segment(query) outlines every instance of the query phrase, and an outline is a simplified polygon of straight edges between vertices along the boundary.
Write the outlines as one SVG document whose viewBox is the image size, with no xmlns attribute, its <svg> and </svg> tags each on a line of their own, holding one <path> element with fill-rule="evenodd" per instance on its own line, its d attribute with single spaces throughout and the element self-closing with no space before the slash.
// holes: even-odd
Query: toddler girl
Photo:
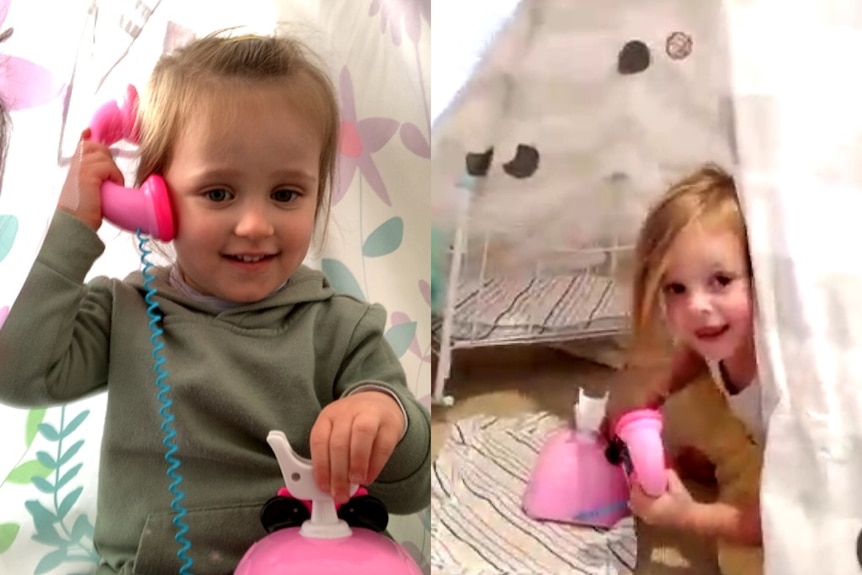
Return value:
<svg viewBox="0 0 862 575">
<path fill-rule="evenodd" d="M 330 187 L 338 149 L 339 107 L 329 77 L 299 42 L 282 37 L 212 35 L 159 59 L 141 103 L 138 184 L 154 173 L 165 177 L 177 226 L 174 264 L 152 271 L 157 295 L 176 440 L 194 572 L 231 574 L 245 551 L 266 533 L 260 521 L 261 507 L 284 483 L 266 438 L 269 430 L 282 430 L 299 454 L 312 459 L 317 482 L 339 502 L 347 500 L 349 482 L 363 484 L 395 514 L 417 512 L 430 504 L 430 416 L 407 388 L 400 362 L 384 339 L 385 309 L 334 292 L 324 275 L 303 266 L 316 228 L 326 223 Z M 85 284 L 84 278 L 105 247 L 96 232 L 102 221 L 99 187 L 104 180 L 124 181 L 106 146 L 89 140 L 86 130 L 67 180 L 60 203 L 36 261 L 0 335 L 0 400 L 13 406 L 38 406 L 70 401 L 106 389 L 108 396 L 101 461 L 94 545 L 103 559 L 97 574 L 177 573 L 180 567 L 163 440 L 143 274 L 135 271 L 123 280 L 99 277 Z"/>
</svg>

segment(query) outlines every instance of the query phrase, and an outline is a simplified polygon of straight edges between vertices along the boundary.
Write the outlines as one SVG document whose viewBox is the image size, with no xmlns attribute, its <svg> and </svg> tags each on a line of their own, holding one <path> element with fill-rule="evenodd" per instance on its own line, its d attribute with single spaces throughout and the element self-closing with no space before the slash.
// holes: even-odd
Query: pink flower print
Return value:
<svg viewBox="0 0 862 575">
<path fill-rule="evenodd" d="M 9 55 L 0 55 L 0 96 L 9 110 L 23 110 L 44 104 L 59 96 L 65 87 L 50 71 L 40 65 L 20 57 Z M 8 14 L 11 0 L 0 0 L 0 26 L 4 23 Z M 13 28 L 8 28 L 0 32 L 0 43 L 5 41 L 13 34 Z"/>
<path fill-rule="evenodd" d="M 419 87 L 425 110 L 426 132 L 430 134 L 430 119 L 427 99 L 423 76 L 421 70 L 421 57 L 419 45 L 423 20 L 431 23 L 431 0 L 373 0 L 368 14 L 373 17 L 379 12 L 380 18 L 381 32 L 385 34 L 388 27 L 393 43 L 397 46 L 401 45 L 402 24 L 413 44 L 416 62 L 419 74 Z M 408 121 L 403 124 L 400 129 L 400 139 L 404 146 L 412 153 L 421 158 L 429 159 L 431 154 L 429 140 L 417 125 Z"/>
<path fill-rule="evenodd" d="M 388 26 L 393 43 L 397 46 L 401 46 L 401 25 L 403 24 L 409 38 L 414 44 L 418 44 L 421 34 L 422 19 L 430 23 L 431 17 L 431 0 L 373 0 L 368 14 L 373 17 L 380 11 L 381 33 L 385 34 Z"/>
<path fill-rule="evenodd" d="M 375 192 L 385 204 L 391 205 L 391 201 L 380 173 L 371 155 L 388 143 L 398 128 L 399 122 L 390 118 L 374 117 L 357 120 L 352 80 L 348 68 L 343 66 L 340 75 L 341 122 L 340 153 L 339 164 L 333 188 L 332 205 L 336 205 L 345 195 L 352 182 L 357 169 Z"/>
<path fill-rule="evenodd" d="M 421 351 L 418 339 L 414 331 L 414 333 L 407 349 L 423 361 L 430 361 L 431 358 L 430 353 L 426 352 L 425 354 Z M 412 322 L 413 321 L 408 315 L 403 312 L 393 312 L 391 315 L 391 325 L 396 326 Z"/>
<path fill-rule="evenodd" d="M 431 288 L 429 283 L 425 280 L 419 280 L 419 289 L 421 294 L 423 298 L 430 307 L 431 304 Z"/>
</svg>

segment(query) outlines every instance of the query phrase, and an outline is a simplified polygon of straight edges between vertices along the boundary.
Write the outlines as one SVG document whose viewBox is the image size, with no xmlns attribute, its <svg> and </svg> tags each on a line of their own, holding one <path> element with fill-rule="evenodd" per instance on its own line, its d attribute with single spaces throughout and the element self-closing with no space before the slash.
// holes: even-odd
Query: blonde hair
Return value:
<svg viewBox="0 0 862 575">
<path fill-rule="evenodd" d="M 139 118 L 140 142 L 138 149 L 139 161 L 136 176 L 137 186 L 152 174 L 161 174 L 171 160 L 176 142 L 191 115 L 202 110 L 229 115 L 230 109 L 223 104 L 232 95 L 256 86 L 275 86 L 282 89 L 291 103 L 306 106 L 309 117 L 317 121 L 322 136 L 323 146 L 319 162 L 319 179 L 316 204 L 316 220 L 324 226 L 319 238 L 325 238 L 330 204 L 330 190 L 335 174 L 339 140 L 339 108 L 335 90 L 324 66 L 305 44 L 294 38 L 283 36 L 263 36 L 248 34 L 232 37 L 219 32 L 202 38 L 160 58 L 153 71 L 146 92 L 142 94 Z"/>
<path fill-rule="evenodd" d="M 751 270 L 745 222 L 733 178 L 717 165 L 707 164 L 671 187 L 649 213 L 640 230 L 635 250 L 635 265 L 632 289 L 632 342 L 630 363 L 637 364 L 661 359 L 669 349 L 669 338 L 660 321 L 660 301 L 663 281 L 668 265 L 669 253 L 678 235 L 694 223 L 732 233 L 738 238 L 744 250 L 749 274 Z"/>
</svg>

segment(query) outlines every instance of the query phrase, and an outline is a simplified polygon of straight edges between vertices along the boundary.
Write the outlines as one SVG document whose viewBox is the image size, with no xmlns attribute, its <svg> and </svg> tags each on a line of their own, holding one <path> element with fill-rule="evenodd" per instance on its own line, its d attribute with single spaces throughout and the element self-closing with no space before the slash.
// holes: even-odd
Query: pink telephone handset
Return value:
<svg viewBox="0 0 862 575">
<path fill-rule="evenodd" d="M 128 188 L 106 180 L 101 187 L 101 204 L 104 218 L 121 228 L 133 232 L 139 229 L 144 233 L 164 242 L 174 239 L 175 227 L 167 188 L 163 178 L 157 175 L 150 175 L 139 188 Z M 135 144 L 140 140 L 137 125 L 137 115 L 138 95 L 134 86 L 128 85 L 126 96 L 123 102 L 111 101 L 103 104 L 93 116 L 90 127 L 92 139 L 109 146 L 123 139 Z"/>
<path fill-rule="evenodd" d="M 636 481 L 647 495 L 657 497 L 666 492 L 668 484 L 665 454 L 662 439 L 663 420 L 660 412 L 655 409 L 646 408 L 632 411 L 625 414 L 620 418 L 615 427 L 615 434 L 625 445 L 625 457 L 631 481 Z"/>
</svg>

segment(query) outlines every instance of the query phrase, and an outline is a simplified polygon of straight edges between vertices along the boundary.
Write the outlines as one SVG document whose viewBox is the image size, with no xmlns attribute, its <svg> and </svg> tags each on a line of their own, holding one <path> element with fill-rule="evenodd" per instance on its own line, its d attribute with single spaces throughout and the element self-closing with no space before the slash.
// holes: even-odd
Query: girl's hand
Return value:
<svg viewBox="0 0 862 575">
<path fill-rule="evenodd" d="M 668 489 L 664 494 L 656 498 L 651 497 L 642 490 L 639 485 L 635 484 L 631 488 L 629 505 L 635 515 L 639 517 L 648 524 L 662 526 L 680 528 L 686 525 L 695 506 L 694 500 L 676 473 L 672 469 L 668 469 Z"/>
<path fill-rule="evenodd" d="M 368 390 L 358 392 L 334 401 L 322 410 L 311 431 L 310 448 L 314 475 L 319 487 L 324 491 L 331 493 L 337 504 L 346 502 L 349 498 L 349 484 L 368 485 L 375 480 L 392 454 L 401 438 L 405 423 L 401 408 L 392 396 L 382 391 Z"/>
<path fill-rule="evenodd" d="M 89 141 L 90 130 L 86 129 L 83 133 L 75 155 L 72 159 L 57 207 L 70 213 L 94 230 L 98 230 L 102 221 L 101 194 L 100 189 L 103 182 L 108 180 L 121 185 L 125 184 L 123 174 L 116 165 L 108 147 L 100 143 Z"/>
</svg>

